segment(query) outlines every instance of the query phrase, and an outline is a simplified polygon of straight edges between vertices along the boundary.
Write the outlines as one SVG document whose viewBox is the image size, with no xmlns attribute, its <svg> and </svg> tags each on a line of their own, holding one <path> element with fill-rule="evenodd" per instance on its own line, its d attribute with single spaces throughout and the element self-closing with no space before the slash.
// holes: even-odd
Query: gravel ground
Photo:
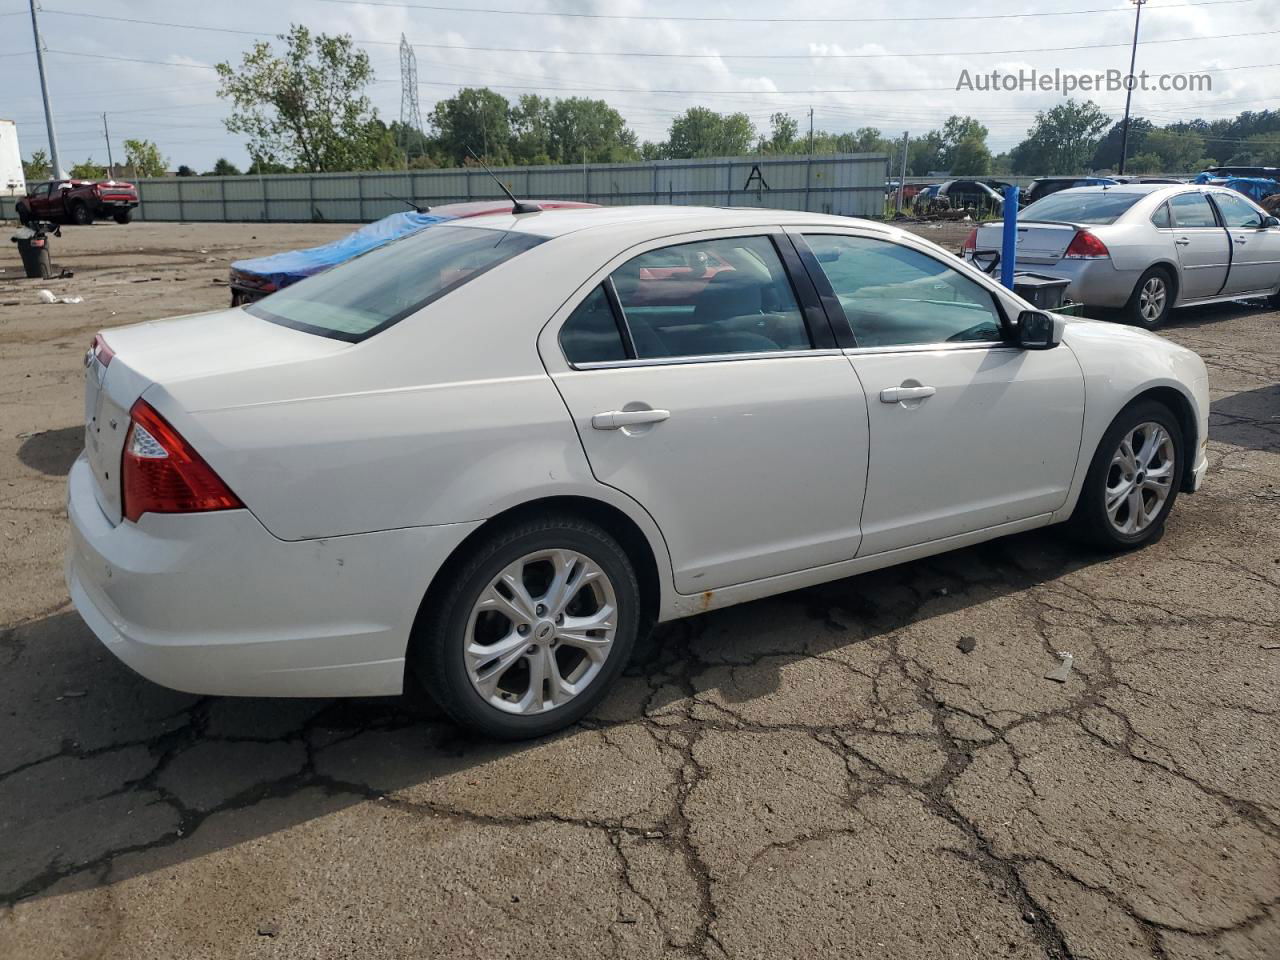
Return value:
<svg viewBox="0 0 1280 960">
<path fill-rule="evenodd" d="M 1280 940 L 1280 314 L 1242 304 L 1177 314 L 1166 336 L 1199 350 L 1209 364 L 1214 407 L 1208 486 L 1179 503 L 1162 541 L 1137 554 L 1101 558 L 1045 530 L 665 626 L 642 648 L 617 691 L 589 721 L 555 738 L 513 747 L 473 741 L 416 700 L 280 701 L 199 698 L 164 690 L 130 673 L 102 649 L 69 606 L 62 578 L 64 476 L 81 443 L 81 356 L 96 328 L 224 305 L 227 260 L 332 238 L 347 227 L 141 224 L 67 229 L 54 254 L 76 277 L 42 284 L 21 279 L 13 249 L 1 263 L 0 322 L 0 786 L 0 958 L 557 957 L 1124 958 L 1277 960 Z M 37 287 L 85 297 L 83 304 L 36 305 Z M 1075 666 L 1066 684 L 1044 678 L 1070 650 Z"/>
</svg>

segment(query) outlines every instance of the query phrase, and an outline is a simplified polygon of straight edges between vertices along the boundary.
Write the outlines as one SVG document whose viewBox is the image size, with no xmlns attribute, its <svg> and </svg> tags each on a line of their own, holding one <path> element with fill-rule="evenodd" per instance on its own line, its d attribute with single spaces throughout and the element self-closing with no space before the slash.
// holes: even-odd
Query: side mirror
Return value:
<svg viewBox="0 0 1280 960">
<path fill-rule="evenodd" d="M 1260 229 L 1265 229 L 1280 226 L 1280 219 L 1275 216 L 1265 216 L 1261 223 Z"/>
<path fill-rule="evenodd" d="M 1036 350 L 1050 349 L 1060 344 L 1065 325 L 1064 321 L 1045 312 L 1028 310 L 1020 313 L 1017 320 L 1016 344 L 1023 349 Z"/>
</svg>

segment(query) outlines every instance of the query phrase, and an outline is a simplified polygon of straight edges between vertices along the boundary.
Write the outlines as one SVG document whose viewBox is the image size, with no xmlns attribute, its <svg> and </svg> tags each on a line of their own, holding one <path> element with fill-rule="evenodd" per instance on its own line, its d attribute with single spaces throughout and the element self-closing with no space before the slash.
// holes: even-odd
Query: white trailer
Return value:
<svg viewBox="0 0 1280 960">
<path fill-rule="evenodd" d="M 26 195 L 26 186 L 17 132 L 16 123 L 11 120 L 0 119 L 0 196 L 20 197 Z"/>
</svg>

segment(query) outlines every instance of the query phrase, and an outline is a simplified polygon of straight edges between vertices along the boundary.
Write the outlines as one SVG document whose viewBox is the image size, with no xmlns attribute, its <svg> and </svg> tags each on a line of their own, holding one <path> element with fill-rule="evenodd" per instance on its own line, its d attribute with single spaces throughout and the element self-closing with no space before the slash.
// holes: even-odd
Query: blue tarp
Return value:
<svg viewBox="0 0 1280 960">
<path fill-rule="evenodd" d="M 391 241 L 417 232 L 433 224 L 455 219 L 456 217 L 406 211 L 388 216 L 365 226 L 332 243 L 321 246 L 285 252 L 269 256 L 232 262 L 231 266 L 233 270 L 256 275 L 268 280 L 278 288 L 283 287 L 316 273 L 323 271 Z"/>
</svg>

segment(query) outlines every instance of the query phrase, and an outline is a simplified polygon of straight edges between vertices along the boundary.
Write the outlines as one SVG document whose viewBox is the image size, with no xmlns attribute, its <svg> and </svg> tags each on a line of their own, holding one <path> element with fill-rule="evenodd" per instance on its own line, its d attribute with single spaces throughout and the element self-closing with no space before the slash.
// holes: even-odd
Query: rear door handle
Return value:
<svg viewBox="0 0 1280 960">
<path fill-rule="evenodd" d="M 642 409 L 638 410 L 610 411 L 599 413 L 592 417 L 591 425 L 595 430 L 614 430 L 629 426 L 658 423 L 669 419 L 670 411 L 658 409 Z"/>
<path fill-rule="evenodd" d="M 887 388 L 881 391 L 880 398 L 882 402 L 892 404 L 907 400 L 923 399 L 933 396 L 937 390 L 931 386 L 922 386 L 910 387 L 900 386 Z"/>
<path fill-rule="evenodd" d="M 1234 237 L 1234 243 L 1242 245 L 1248 243 L 1247 238 L 1239 236 Z"/>
<path fill-rule="evenodd" d="M 1190 244 L 1190 239 L 1186 237 L 1180 237 L 1174 240 L 1176 245 L 1183 246 Z"/>
</svg>

